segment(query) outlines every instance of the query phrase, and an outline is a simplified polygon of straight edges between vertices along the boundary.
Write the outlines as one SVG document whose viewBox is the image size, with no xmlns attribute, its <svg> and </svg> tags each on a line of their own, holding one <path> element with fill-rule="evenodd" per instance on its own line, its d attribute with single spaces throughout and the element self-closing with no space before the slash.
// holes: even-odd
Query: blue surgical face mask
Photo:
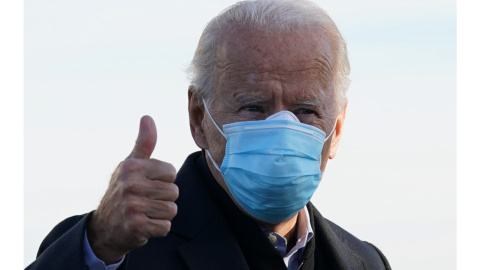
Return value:
<svg viewBox="0 0 480 270">
<path fill-rule="evenodd" d="M 221 173 L 230 192 L 239 206 L 251 216 L 258 220 L 273 224 L 278 224 L 291 218 L 308 203 L 318 186 L 322 175 L 320 169 L 322 151 L 324 143 L 333 133 L 334 127 L 328 136 L 320 129 L 300 122 L 298 118 L 290 111 L 280 111 L 264 120 L 239 122 L 223 125 L 223 132 L 218 126 L 209 111 L 205 101 L 203 101 L 207 113 L 219 131 L 226 139 L 225 155 L 220 169 L 213 159 L 208 149 L 206 151 L 213 164 Z"/>
</svg>

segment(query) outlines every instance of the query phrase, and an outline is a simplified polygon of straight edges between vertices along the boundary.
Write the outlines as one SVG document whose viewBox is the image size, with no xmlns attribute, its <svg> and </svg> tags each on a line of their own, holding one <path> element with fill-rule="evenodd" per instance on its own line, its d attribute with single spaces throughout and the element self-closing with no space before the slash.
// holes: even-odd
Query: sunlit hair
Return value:
<svg viewBox="0 0 480 270">
<path fill-rule="evenodd" d="M 338 112 L 342 109 L 346 99 L 346 94 L 350 81 L 348 77 L 350 70 L 346 45 L 335 24 L 326 12 L 314 3 L 304 0 L 259 0 L 255 1 L 241 1 L 227 8 L 208 23 L 201 36 L 188 72 L 193 91 L 209 103 L 212 99 L 215 81 L 214 74 L 216 49 L 219 44 L 219 39 L 223 31 L 232 27 L 242 27 L 275 33 L 290 31 L 302 32 L 302 30 L 320 29 L 325 31 L 330 37 L 335 55 L 335 60 L 333 64 L 335 100 Z"/>
</svg>

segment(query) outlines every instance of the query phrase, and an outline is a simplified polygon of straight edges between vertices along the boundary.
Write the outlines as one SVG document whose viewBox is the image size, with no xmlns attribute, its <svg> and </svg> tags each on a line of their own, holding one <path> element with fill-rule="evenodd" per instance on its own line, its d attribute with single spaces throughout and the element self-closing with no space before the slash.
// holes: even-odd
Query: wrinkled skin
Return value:
<svg viewBox="0 0 480 270">
<path fill-rule="evenodd" d="M 324 172 L 328 159 L 334 158 L 342 132 L 346 106 L 341 112 L 337 112 L 333 94 L 334 56 L 330 41 L 326 33 L 319 30 L 298 33 L 290 32 L 279 34 L 253 32 L 243 29 L 231 28 L 221 36 L 216 58 L 214 98 L 209 105 L 212 116 L 220 127 L 226 124 L 241 121 L 262 120 L 273 114 L 283 110 L 288 110 L 294 113 L 301 122 L 317 127 L 329 134 L 336 123 L 333 135 L 324 145 L 320 167 Z M 172 220 L 177 210 L 175 203 L 179 192 L 174 182 L 176 175 L 174 167 L 167 163 L 149 158 L 156 144 L 156 131 L 154 122 L 148 115 L 141 119 L 139 135 L 134 150 L 117 168 L 113 174 L 108 188 L 99 206 L 89 222 L 87 230 L 89 242 L 96 256 L 107 264 L 118 262 L 128 252 L 144 245 L 149 238 L 165 236 L 169 232 Z M 190 125 L 192 136 L 199 147 L 210 151 L 215 162 L 220 165 L 223 159 L 226 141 L 206 114 L 201 99 L 195 93 L 194 85 L 188 90 Z M 297 214 L 290 219 L 279 224 L 262 224 L 291 240 L 294 236 Z M 221 175 L 214 167 L 213 163 L 207 158 L 208 165 L 216 180 L 226 191 L 236 204 Z"/>
<path fill-rule="evenodd" d="M 289 32 L 277 34 L 253 31 L 239 28 L 232 28 L 223 35 L 217 50 L 216 60 L 214 97 L 208 106 L 212 116 L 220 128 L 225 124 L 243 121 L 262 120 L 279 111 L 286 110 L 293 112 L 301 122 L 322 129 L 328 136 L 336 124 L 332 137 L 325 143 L 322 153 L 321 172 L 325 170 L 328 159 L 335 156 L 342 131 L 346 107 L 338 114 L 333 93 L 334 55 L 329 37 L 324 31 L 316 30 L 301 32 Z M 192 85 L 189 91 L 189 107 L 191 132 L 197 145 L 203 149 L 208 149 L 219 168 L 225 153 L 226 140 L 216 128 L 206 113 L 201 98 L 194 94 L 195 90 Z M 267 224 L 262 222 L 266 227 L 283 235 L 288 239 L 294 231 L 297 215 L 279 224 Z M 229 191 L 222 176 L 215 168 L 211 160 L 207 159 L 210 170 L 219 184 L 224 188 L 234 202 L 238 204 Z"/>
<path fill-rule="evenodd" d="M 176 170 L 171 164 L 150 158 L 155 146 L 157 136 L 155 124 L 152 118 L 145 115 L 141 120 L 139 134 L 134 148 L 130 155 L 123 161 L 119 165 L 113 173 L 109 186 L 98 208 L 94 213 L 88 225 L 87 231 L 89 242 L 96 256 L 107 264 L 118 262 L 127 252 L 145 245 L 149 238 L 165 236 L 170 231 L 171 221 L 178 211 L 175 202 L 179 194 L 178 187 L 173 183 L 176 176 Z"/>
</svg>

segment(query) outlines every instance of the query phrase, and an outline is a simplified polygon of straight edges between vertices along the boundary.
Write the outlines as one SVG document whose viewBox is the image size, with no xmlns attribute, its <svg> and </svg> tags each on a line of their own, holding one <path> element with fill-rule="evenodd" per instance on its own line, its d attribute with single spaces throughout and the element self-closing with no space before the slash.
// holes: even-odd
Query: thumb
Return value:
<svg viewBox="0 0 480 270">
<path fill-rule="evenodd" d="M 156 126 L 154 120 L 150 116 L 146 115 L 141 118 L 138 136 L 134 148 L 130 154 L 127 158 L 149 159 L 155 147 L 157 138 Z"/>
</svg>

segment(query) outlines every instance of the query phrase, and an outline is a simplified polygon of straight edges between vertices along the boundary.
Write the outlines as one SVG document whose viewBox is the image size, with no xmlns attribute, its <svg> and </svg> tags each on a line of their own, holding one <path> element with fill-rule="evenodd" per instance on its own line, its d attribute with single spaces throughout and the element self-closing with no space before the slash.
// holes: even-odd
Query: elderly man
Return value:
<svg viewBox="0 0 480 270">
<path fill-rule="evenodd" d="M 381 252 L 371 244 L 361 241 L 322 216 L 309 201 L 318 185 L 329 159 L 335 156 L 342 132 L 347 102 L 345 95 L 348 85 L 349 66 L 345 44 L 334 23 L 325 12 L 313 3 L 298 0 L 284 1 L 259 0 L 240 2 L 224 11 L 208 24 L 201 37 L 190 70 L 192 83 L 188 91 L 190 127 L 193 139 L 202 150 L 189 156 L 177 175 L 171 164 L 150 158 L 156 142 L 156 129 L 152 118 L 146 116 L 141 119 L 138 137 L 133 152 L 115 169 L 108 189 L 97 210 L 87 215 L 71 217 L 55 227 L 42 243 L 36 260 L 27 269 L 369 269 L 391 269 Z"/>
</svg>

